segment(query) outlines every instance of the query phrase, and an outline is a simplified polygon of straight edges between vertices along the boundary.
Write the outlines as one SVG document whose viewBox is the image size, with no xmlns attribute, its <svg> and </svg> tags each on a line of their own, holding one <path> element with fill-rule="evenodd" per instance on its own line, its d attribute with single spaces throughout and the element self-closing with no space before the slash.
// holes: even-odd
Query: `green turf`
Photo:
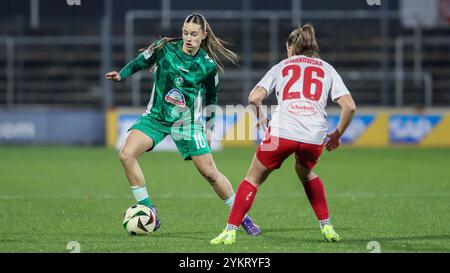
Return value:
<svg viewBox="0 0 450 273">
<path fill-rule="evenodd" d="M 236 246 L 210 246 L 208 241 L 220 233 L 226 222 L 228 210 L 209 185 L 197 172 L 192 162 L 183 162 L 177 153 L 151 153 L 144 155 L 141 161 L 152 199 L 159 209 L 162 225 L 160 230 L 149 236 L 141 237 L 128 236 L 121 224 L 122 214 L 134 201 L 115 151 L 101 148 L 46 147 L 14 147 L 0 146 L 0 252 L 70 252 L 66 248 L 68 241 L 79 241 L 82 252 L 369 252 L 367 246 L 370 241 L 379 241 L 382 252 L 450 252 L 450 149 L 421 149 L 407 148 L 385 149 L 365 149 L 345 148 L 333 153 L 324 153 L 316 170 L 324 182 L 333 223 L 343 240 L 339 243 L 327 243 L 322 238 L 314 215 L 293 171 L 293 158 L 288 159 L 279 171 L 273 174 L 261 188 L 250 213 L 262 229 L 263 235 L 255 238 L 247 237 L 243 230 L 238 231 Z M 246 173 L 255 148 L 243 149 L 228 149 L 213 154 L 217 165 L 236 187 Z"/>
</svg>

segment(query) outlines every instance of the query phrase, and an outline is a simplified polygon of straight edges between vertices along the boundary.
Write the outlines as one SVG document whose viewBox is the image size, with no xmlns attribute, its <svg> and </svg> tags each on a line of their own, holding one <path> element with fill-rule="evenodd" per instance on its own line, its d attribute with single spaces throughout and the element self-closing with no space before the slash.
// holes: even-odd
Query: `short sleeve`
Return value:
<svg viewBox="0 0 450 273">
<path fill-rule="evenodd" d="M 337 72 L 333 67 L 332 69 L 331 89 L 330 95 L 333 102 L 340 97 L 347 94 L 350 94 L 349 90 L 348 90 L 339 74 Z"/>
<path fill-rule="evenodd" d="M 205 90 L 205 95 L 206 105 L 216 104 L 217 102 L 217 93 L 219 86 L 219 77 L 216 66 L 210 72 L 206 78 L 204 82 Z"/>
<path fill-rule="evenodd" d="M 267 95 L 270 95 L 273 91 L 275 87 L 277 70 L 277 66 L 275 66 L 271 68 L 265 75 L 256 85 L 262 87 L 267 90 Z"/>
<path fill-rule="evenodd" d="M 208 75 L 204 82 L 205 90 L 206 120 L 206 128 L 212 131 L 214 128 L 215 118 L 215 114 L 217 106 L 217 94 L 219 87 L 219 77 L 218 72 L 216 66 L 215 66 Z"/>
</svg>

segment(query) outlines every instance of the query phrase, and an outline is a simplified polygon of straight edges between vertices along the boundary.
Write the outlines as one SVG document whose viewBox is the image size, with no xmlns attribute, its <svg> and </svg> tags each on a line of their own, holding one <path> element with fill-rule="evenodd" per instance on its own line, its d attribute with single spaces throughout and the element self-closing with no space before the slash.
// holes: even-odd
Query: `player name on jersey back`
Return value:
<svg viewBox="0 0 450 273">
<path fill-rule="evenodd" d="M 299 57 L 298 56 L 288 59 L 285 60 L 284 64 L 301 63 L 311 64 L 312 65 L 323 66 L 323 64 L 321 60 L 305 57 Z"/>
<path fill-rule="evenodd" d="M 300 55 L 289 58 L 282 61 L 270 69 L 257 85 L 263 87 L 270 95 L 275 89 L 278 103 L 277 107 L 272 115 L 272 119 L 270 125 L 272 135 L 297 141 L 314 144 L 323 144 L 327 133 L 326 108 L 327 102 L 329 95 L 334 102 L 339 97 L 349 93 L 340 76 L 332 66 L 323 60 Z"/>
</svg>

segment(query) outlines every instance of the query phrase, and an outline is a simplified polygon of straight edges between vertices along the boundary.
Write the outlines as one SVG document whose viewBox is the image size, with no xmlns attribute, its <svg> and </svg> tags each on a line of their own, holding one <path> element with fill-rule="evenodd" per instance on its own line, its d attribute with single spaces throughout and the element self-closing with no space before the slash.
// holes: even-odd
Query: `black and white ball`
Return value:
<svg viewBox="0 0 450 273">
<path fill-rule="evenodd" d="M 132 206 L 128 208 L 124 215 L 123 221 L 123 225 L 126 231 L 131 235 L 147 235 L 153 232 L 155 228 L 156 222 L 156 215 L 151 209 L 146 206 L 137 204 Z"/>
</svg>

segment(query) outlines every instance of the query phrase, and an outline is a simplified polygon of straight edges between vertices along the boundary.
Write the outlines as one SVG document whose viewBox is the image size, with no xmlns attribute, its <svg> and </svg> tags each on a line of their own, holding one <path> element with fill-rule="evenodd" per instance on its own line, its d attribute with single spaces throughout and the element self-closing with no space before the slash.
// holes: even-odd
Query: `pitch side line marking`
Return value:
<svg viewBox="0 0 450 273">
<path fill-rule="evenodd" d="M 94 199 L 132 199 L 132 195 L 125 195 L 121 196 L 113 195 L 96 195 L 74 196 L 67 195 L 61 196 L 54 196 L 50 195 L 36 196 L 14 195 L 0 195 L 0 200 L 15 200 L 28 199 L 32 200 L 43 199 L 87 199 L 85 200 Z M 382 193 L 378 194 L 368 193 L 345 193 L 343 194 L 329 194 L 330 198 L 336 197 L 337 198 L 406 198 L 429 197 L 450 197 L 450 193 L 439 193 L 417 194 L 390 194 Z M 173 198 L 217 198 L 217 196 L 213 194 L 192 194 L 188 195 L 168 194 L 152 194 L 152 198 L 168 199 Z M 302 194 L 274 195 L 266 194 L 264 195 L 259 195 L 258 198 L 300 198 L 306 196 Z"/>
</svg>

